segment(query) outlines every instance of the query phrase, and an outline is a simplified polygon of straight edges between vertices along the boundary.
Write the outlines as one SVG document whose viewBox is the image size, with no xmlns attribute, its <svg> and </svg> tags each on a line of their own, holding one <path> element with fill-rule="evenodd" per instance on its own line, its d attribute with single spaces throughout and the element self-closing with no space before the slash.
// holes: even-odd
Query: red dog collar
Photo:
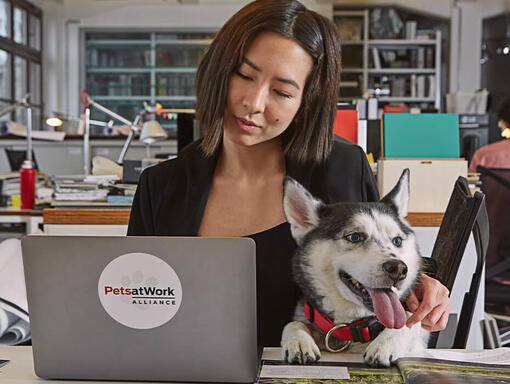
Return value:
<svg viewBox="0 0 510 384">
<path fill-rule="evenodd" d="M 379 322 L 375 316 L 368 317 L 339 327 L 328 317 L 324 315 L 314 308 L 306 302 L 304 304 L 305 314 L 306 318 L 312 323 L 316 324 L 320 329 L 327 333 L 335 327 L 337 327 L 330 335 L 342 340 L 364 343 L 373 340 L 385 327 Z"/>
</svg>

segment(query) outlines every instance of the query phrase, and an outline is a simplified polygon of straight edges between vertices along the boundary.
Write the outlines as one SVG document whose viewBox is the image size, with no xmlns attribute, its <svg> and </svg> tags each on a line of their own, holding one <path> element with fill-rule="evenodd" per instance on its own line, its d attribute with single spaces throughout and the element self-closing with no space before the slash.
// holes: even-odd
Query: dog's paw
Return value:
<svg viewBox="0 0 510 384">
<path fill-rule="evenodd" d="M 364 361 L 369 365 L 375 367 L 388 367 L 395 362 L 398 358 L 402 357 L 402 353 L 399 350 L 399 346 L 391 342 L 377 342 L 377 338 L 368 346 L 363 356 Z"/>
<path fill-rule="evenodd" d="M 283 359 L 287 362 L 293 364 L 310 364 L 319 360 L 321 356 L 319 348 L 308 331 L 304 329 L 304 325 L 298 322 L 294 322 L 287 325 L 284 331 L 284 336 L 282 340 L 282 347 Z"/>
</svg>

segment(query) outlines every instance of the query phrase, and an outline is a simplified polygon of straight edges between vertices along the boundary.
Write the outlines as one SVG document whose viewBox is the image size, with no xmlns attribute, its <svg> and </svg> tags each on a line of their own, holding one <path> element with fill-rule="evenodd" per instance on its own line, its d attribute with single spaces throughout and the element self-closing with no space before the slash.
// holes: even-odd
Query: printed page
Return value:
<svg viewBox="0 0 510 384">
<path fill-rule="evenodd" d="M 494 383 L 505 384 L 510 384 L 510 365 L 505 365 L 487 364 L 476 362 L 457 361 L 415 357 L 406 357 L 398 360 L 397 363 L 401 374 L 406 384 L 459 384 L 463 383 L 484 384 Z M 457 354 L 456 359 L 461 355 Z M 448 357 L 453 357 L 453 354 Z"/>
<path fill-rule="evenodd" d="M 477 351 L 459 350 L 450 350 L 432 349 L 426 350 L 429 356 L 436 359 L 446 360 L 461 361 L 479 363 L 502 365 L 510 364 L 510 348 L 498 348 L 494 349 L 490 349 Z"/>
</svg>

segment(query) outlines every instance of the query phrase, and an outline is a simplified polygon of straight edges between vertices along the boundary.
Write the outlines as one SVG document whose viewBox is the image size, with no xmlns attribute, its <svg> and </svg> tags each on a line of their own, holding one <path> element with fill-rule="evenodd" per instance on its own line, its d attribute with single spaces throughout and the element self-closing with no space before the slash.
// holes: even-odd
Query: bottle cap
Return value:
<svg viewBox="0 0 510 384">
<path fill-rule="evenodd" d="M 34 162 L 30 160 L 24 160 L 21 167 L 23 169 L 27 169 L 34 168 Z"/>
</svg>

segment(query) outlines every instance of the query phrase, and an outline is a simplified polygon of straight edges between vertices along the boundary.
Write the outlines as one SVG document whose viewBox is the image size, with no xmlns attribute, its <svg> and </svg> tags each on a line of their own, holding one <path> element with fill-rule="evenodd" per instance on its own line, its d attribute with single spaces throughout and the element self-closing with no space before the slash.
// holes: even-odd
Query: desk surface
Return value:
<svg viewBox="0 0 510 384">
<path fill-rule="evenodd" d="M 0 216 L 14 216 L 12 215 L 19 216 L 42 216 L 44 211 L 40 210 L 35 210 L 23 209 L 16 207 L 1 207 L 0 210 Z"/>
<path fill-rule="evenodd" d="M 75 209 L 55 208 L 43 209 L 43 224 L 78 224 L 101 225 L 127 225 L 129 221 L 130 209 Z M 440 227 L 444 213 L 409 213 L 407 219 L 413 227 Z"/>
<path fill-rule="evenodd" d="M 78 384 L 87 384 L 98 383 L 105 384 L 110 383 L 112 384 L 120 382 L 94 381 L 82 381 L 44 380 L 39 378 L 35 375 L 32 354 L 32 347 L 28 346 L 16 346 L 12 347 L 0 346 L 0 360 L 11 360 L 6 366 L 0 368 L 0 382 L 5 383 L 16 383 L 31 384 L 35 383 L 60 384 L 67 382 Z M 334 361 L 357 362 L 362 362 L 361 354 L 335 354 L 322 352 L 322 361 Z M 267 358 L 270 359 L 280 359 L 280 348 L 272 348 Z"/>
</svg>

